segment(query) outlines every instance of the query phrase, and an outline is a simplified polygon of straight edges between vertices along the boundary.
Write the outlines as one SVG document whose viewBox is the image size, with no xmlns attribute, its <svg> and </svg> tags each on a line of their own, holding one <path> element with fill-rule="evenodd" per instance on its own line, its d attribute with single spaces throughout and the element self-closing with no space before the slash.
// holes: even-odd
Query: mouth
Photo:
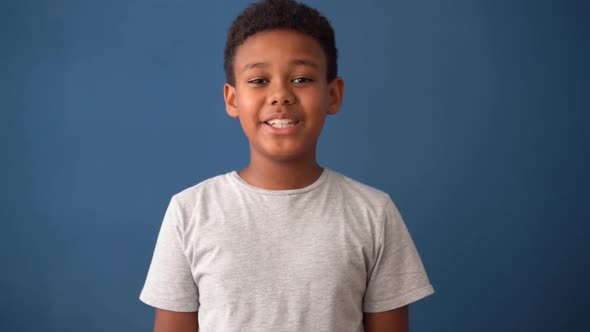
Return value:
<svg viewBox="0 0 590 332">
<path fill-rule="evenodd" d="M 293 119 L 272 119 L 264 122 L 265 124 L 277 129 L 286 128 L 292 127 L 297 125 L 301 122 L 300 121 Z"/>
</svg>

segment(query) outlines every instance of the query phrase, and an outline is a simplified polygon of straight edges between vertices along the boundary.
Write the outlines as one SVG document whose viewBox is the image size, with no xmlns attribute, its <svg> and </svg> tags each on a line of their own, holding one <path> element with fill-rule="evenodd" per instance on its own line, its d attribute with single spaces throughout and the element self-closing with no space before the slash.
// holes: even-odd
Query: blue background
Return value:
<svg viewBox="0 0 590 332">
<path fill-rule="evenodd" d="M 388 192 L 396 202 L 419 249 L 437 294 L 411 305 L 412 331 L 581 331 L 588 305 L 589 251 L 584 237 L 590 235 L 588 135 L 589 62 L 588 1 L 380 1 L 308 1 L 329 17 L 337 33 L 341 75 L 345 78 L 346 91 L 343 111 L 328 120 L 318 151 L 321 164 Z M 209 177 L 245 166 L 249 148 L 238 122 L 224 114 L 222 55 L 227 27 L 248 1 L 137 0 L 133 1 L 15 0 L 0 3 L 0 124 L 1 150 L 0 179 L 1 219 L 0 331 L 151 331 L 153 311 L 138 300 L 165 208 L 172 194 Z"/>
</svg>

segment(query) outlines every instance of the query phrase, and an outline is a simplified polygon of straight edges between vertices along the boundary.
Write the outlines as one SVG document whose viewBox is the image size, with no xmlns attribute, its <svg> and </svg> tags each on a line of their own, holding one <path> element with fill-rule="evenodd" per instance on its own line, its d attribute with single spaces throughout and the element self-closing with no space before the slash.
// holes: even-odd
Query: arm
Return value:
<svg viewBox="0 0 590 332">
<path fill-rule="evenodd" d="M 177 312 L 160 309 L 155 308 L 155 315 L 154 332 L 194 332 L 198 331 L 198 312 Z"/>
<path fill-rule="evenodd" d="M 364 332 L 409 332 L 408 309 L 408 305 L 401 307 L 393 310 L 375 313 L 364 313 L 363 316 Z"/>
</svg>

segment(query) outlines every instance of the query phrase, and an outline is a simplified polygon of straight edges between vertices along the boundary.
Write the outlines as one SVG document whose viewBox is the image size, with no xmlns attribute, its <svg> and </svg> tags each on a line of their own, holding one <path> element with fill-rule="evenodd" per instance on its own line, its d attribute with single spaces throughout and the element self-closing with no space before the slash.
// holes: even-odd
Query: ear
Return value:
<svg viewBox="0 0 590 332">
<path fill-rule="evenodd" d="M 225 84 L 224 85 L 224 97 L 226 109 L 227 114 L 231 117 L 233 118 L 237 118 L 238 116 L 238 110 L 236 102 L 236 94 L 235 87 L 227 83 Z"/>
<path fill-rule="evenodd" d="M 344 80 L 340 77 L 336 77 L 333 81 L 329 83 L 328 87 L 329 91 L 328 111 L 327 114 L 332 115 L 338 113 L 340 109 L 342 103 L 344 91 Z"/>
</svg>

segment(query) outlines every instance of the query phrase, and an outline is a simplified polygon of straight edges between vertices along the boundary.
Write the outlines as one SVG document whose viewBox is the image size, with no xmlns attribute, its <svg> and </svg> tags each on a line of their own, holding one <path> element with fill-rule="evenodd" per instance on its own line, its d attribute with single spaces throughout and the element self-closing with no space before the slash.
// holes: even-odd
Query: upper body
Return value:
<svg viewBox="0 0 590 332">
<path fill-rule="evenodd" d="M 293 329 L 320 331 L 408 331 L 407 304 L 431 293 L 432 289 L 404 224 L 395 207 L 387 195 L 320 167 L 316 158 L 316 148 L 326 117 L 339 112 L 344 92 L 344 80 L 338 76 L 334 32 L 326 18 L 310 7 L 290 0 L 265 0 L 250 6 L 237 17 L 230 28 L 225 50 L 226 83 L 224 89 L 226 111 L 230 117 L 238 119 L 249 142 L 250 158 L 248 165 L 240 171 L 212 179 L 175 196 L 171 202 L 162 226 L 142 296 L 143 300 L 156 307 L 155 331 L 233 330 L 282 331 Z M 294 195 L 271 195 L 270 191 L 304 191 L 310 187 L 316 189 Z M 338 204 L 331 205 L 334 196 Z"/>
<path fill-rule="evenodd" d="M 270 190 L 251 186 L 235 172 L 215 177 L 183 191 L 172 198 L 161 229 L 152 263 L 141 297 L 144 302 L 154 307 L 177 312 L 198 312 L 201 331 L 363 331 L 363 313 L 383 312 L 402 307 L 432 293 L 432 289 L 411 238 L 397 209 L 387 194 L 325 168 L 320 177 L 312 184 L 300 189 Z"/>
</svg>

